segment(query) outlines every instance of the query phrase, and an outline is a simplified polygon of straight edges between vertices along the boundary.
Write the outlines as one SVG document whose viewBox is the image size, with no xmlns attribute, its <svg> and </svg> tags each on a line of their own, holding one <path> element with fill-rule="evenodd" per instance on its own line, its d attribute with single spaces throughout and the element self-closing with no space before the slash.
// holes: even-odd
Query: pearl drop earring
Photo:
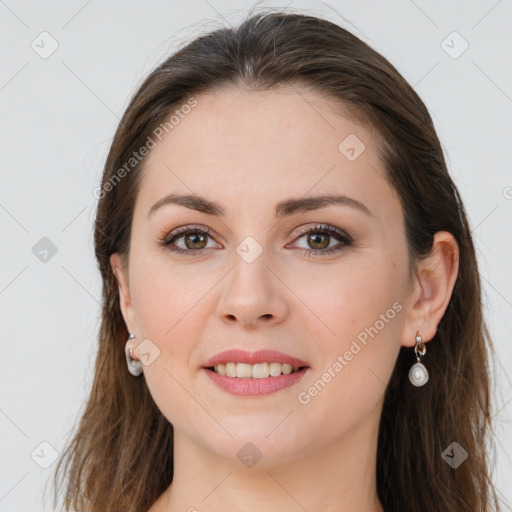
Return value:
<svg viewBox="0 0 512 512">
<path fill-rule="evenodd" d="M 142 372 L 142 364 L 140 360 L 133 358 L 132 348 L 129 341 L 135 338 L 135 335 L 131 332 L 125 346 L 125 352 L 128 371 L 129 371 L 132 376 L 138 377 Z"/>
<path fill-rule="evenodd" d="M 420 362 L 421 358 L 425 355 L 426 351 L 426 347 L 422 340 L 421 334 L 417 330 L 416 337 L 416 345 L 414 349 L 417 361 L 410 369 L 408 376 L 410 381 L 414 386 L 419 387 L 425 385 L 429 379 L 429 375 L 427 370 L 425 366 Z"/>
</svg>

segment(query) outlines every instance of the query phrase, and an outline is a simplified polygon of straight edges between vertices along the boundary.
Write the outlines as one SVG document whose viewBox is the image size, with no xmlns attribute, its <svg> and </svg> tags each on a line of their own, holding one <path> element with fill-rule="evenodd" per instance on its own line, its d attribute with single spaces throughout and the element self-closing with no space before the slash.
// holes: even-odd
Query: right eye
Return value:
<svg viewBox="0 0 512 512">
<path fill-rule="evenodd" d="M 172 232 L 159 241 L 159 245 L 174 253 L 190 255 L 196 255 L 203 252 L 205 250 L 210 250 L 211 248 L 204 245 L 208 241 L 210 230 L 209 228 L 202 228 L 189 226 L 185 226 Z M 184 239 L 185 248 L 176 247 L 175 242 L 181 239 Z M 199 246 L 197 247 L 193 247 L 194 244 Z"/>
</svg>

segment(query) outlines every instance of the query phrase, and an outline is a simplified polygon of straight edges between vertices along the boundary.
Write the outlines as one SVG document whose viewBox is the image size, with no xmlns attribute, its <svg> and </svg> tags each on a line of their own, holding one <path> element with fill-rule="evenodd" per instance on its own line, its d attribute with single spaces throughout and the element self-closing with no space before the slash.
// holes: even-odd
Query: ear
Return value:
<svg viewBox="0 0 512 512">
<path fill-rule="evenodd" d="M 119 293 L 120 307 L 127 329 L 129 333 L 137 333 L 137 328 L 130 293 L 128 275 L 128 269 L 124 262 L 124 259 L 117 253 L 111 254 L 110 261 L 118 282 L 119 288 Z"/>
<path fill-rule="evenodd" d="M 432 251 L 429 256 L 418 263 L 418 275 L 414 277 L 413 286 L 408 298 L 406 308 L 406 316 L 403 329 L 401 342 L 403 346 L 410 347 L 415 345 L 415 333 L 419 330 L 424 342 L 430 341 L 436 334 L 438 325 L 444 315 L 450 301 L 458 273 L 459 263 L 459 247 L 451 232 L 439 231 L 434 236 Z"/>
</svg>

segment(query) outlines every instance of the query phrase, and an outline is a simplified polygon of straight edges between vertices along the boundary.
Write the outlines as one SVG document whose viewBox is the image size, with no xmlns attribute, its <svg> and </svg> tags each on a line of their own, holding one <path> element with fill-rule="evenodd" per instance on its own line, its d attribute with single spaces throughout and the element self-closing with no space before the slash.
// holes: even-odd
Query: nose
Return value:
<svg viewBox="0 0 512 512">
<path fill-rule="evenodd" d="M 264 326 L 269 326 L 283 322 L 288 312 L 288 305 L 285 298 L 287 288 L 271 265 L 264 251 L 254 262 L 249 263 L 237 254 L 234 255 L 234 267 L 225 279 L 222 294 L 218 304 L 217 313 L 222 321 L 228 324 L 238 323 L 246 329 L 254 329 Z"/>
</svg>

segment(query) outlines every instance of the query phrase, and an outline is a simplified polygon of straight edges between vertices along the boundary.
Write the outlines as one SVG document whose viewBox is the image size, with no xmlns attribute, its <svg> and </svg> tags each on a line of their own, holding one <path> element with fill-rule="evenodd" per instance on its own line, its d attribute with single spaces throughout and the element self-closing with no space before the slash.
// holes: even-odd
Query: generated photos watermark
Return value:
<svg viewBox="0 0 512 512">
<path fill-rule="evenodd" d="M 161 141 L 164 135 L 169 133 L 179 124 L 181 120 L 185 118 L 198 103 L 198 102 L 192 95 L 185 104 L 178 108 L 168 117 L 166 121 L 157 126 L 153 131 L 151 136 L 148 136 L 144 144 L 138 151 L 134 151 L 131 157 L 101 186 L 94 189 L 93 194 L 96 199 L 102 199 L 106 193 L 114 189 L 117 184 L 141 162 L 157 144 L 155 138 Z"/>
<path fill-rule="evenodd" d="M 350 361 L 366 347 L 369 341 L 368 337 L 373 339 L 403 308 L 399 302 L 395 302 L 385 313 L 381 313 L 378 320 L 371 326 L 366 328 L 357 335 L 356 339 L 353 340 L 349 348 L 342 354 L 338 355 L 336 359 L 318 379 L 306 390 L 300 392 L 297 397 L 299 402 L 303 405 L 309 404 L 312 398 L 316 397 L 350 362 Z"/>
</svg>

